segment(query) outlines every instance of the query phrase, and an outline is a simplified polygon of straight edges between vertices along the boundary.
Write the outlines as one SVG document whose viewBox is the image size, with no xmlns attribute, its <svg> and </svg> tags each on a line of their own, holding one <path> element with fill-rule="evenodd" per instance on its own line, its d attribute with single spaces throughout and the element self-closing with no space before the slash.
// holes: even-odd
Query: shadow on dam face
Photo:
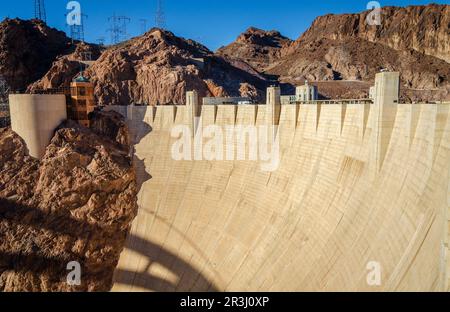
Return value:
<svg viewBox="0 0 450 312">
<path fill-rule="evenodd" d="M 132 127 L 129 127 L 130 137 L 130 141 L 133 145 L 132 149 L 133 153 L 133 165 L 135 169 L 136 175 L 136 181 L 138 189 L 138 193 L 140 192 L 142 187 L 144 183 L 151 179 L 152 177 L 147 171 L 145 165 L 145 159 L 140 159 L 137 155 L 136 157 L 135 148 L 141 141 L 145 137 L 153 131 L 152 127 L 144 121 L 144 118 L 148 108 L 147 106 L 143 106 L 141 112 L 142 114 L 133 117 L 133 121 L 134 123 Z"/>
<path fill-rule="evenodd" d="M 150 291 L 218 291 L 215 285 L 210 281 L 198 270 L 182 259 L 178 257 L 173 253 L 159 245 L 131 234 L 127 239 L 126 248 L 128 252 L 139 254 L 141 258 L 139 262 L 147 262 L 141 271 L 136 270 L 116 269 L 114 276 L 114 283 L 118 285 L 124 285 L 141 290 Z M 141 106 L 133 114 L 131 118 L 132 125 L 129 128 L 131 140 L 133 143 L 133 164 L 135 169 L 138 192 L 139 194 L 143 188 L 144 184 L 153 178 L 145 164 L 146 158 L 140 158 L 135 151 L 135 147 L 140 144 L 143 139 L 153 132 L 153 128 L 145 121 L 145 116 L 152 107 L 145 106 Z M 174 277 L 175 282 L 162 278 L 150 273 L 152 266 L 157 266 L 164 269 Z M 187 275 L 189 278 L 187 282 L 181 284 L 175 281 L 186 280 Z"/>
<path fill-rule="evenodd" d="M 37 208 L 18 204 L 12 201 L 0 198 L 0 291 L 10 290 L 19 291 L 107 291 L 111 289 L 113 281 L 113 274 L 119 254 L 123 247 L 126 233 L 118 231 L 116 227 L 104 227 L 94 225 L 74 219 L 67 214 L 55 213 L 44 213 Z M 203 291 L 212 291 L 216 290 L 215 286 L 204 277 L 201 273 L 184 261 L 155 243 L 131 235 L 127 248 L 131 252 L 135 252 L 147 258 L 149 265 L 156 263 L 153 259 L 154 255 L 159 255 L 158 265 L 173 270 L 173 274 L 180 278 L 184 275 L 197 276 L 197 283 L 203 286 L 194 290 Z M 175 288 L 175 284 L 145 272 L 129 272 L 117 269 L 115 282 L 130 286 L 137 285 L 149 291 L 159 291 Z M 81 286 L 69 286 L 66 281 L 70 272 L 67 268 L 68 263 L 77 261 L 81 267 Z M 97 248 L 75 248 L 78 242 L 85 242 L 86 246 L 90 244 L 101 246 L 115 246 L 109 250 L 110 254 L 101 254 L 101 260 L 90 256 L 93 253 L 98 252 Z M 45 289 L 41 289 L 42 283 L 46 284 Z"/>
<path fill-rule="evenodd" d="M 146 258 L 147 263 L 141 272 L 136 272 L 121 269 L 117 269 L 115 273 L 115 283 L 123 285 L 135 286 L 142 290 L 162 292 L 160 291 L 189 291 L 200 292 L 211 291 L 213 292 L 218 291 L 214 284 L 201 274 L 201 272 L 192 267 L 189 263 L 179 258 L 174 254 L 158 245 L 133 235 L 131 235 L 128 240 L 127 248 L 129 248 L 129 252 L 135 252 Z M 159 265 L 170 271 L 176 280 L 180 280 L 185 276 L 191 276 L 190 284 L 180 287 L 179 283 L 161 278 L 149 273 L 150 267 L 155 264 Z M 160 262 L 162 258 L 166 262 Z M 156 255 L 158 261 L 154 260 Z"/>
<path fill-rule="evenodd" d="M 191 112 L 184 106 L 151 108 L 129 107 L 127 118 L 135 135 L 136 158 L 142 161 L 135 166 L 140 176 L 139 211 L 116 271 L 114 291 L 140 290 L 175 291 L 208 290 L 253 291 L 439 291 L 445 288 L 444 243 L 447 237 L 448 214 L 450 113 L 447 105 L 398 105 L 395 112 L 385 111 L 388 123 L 380 122 L 380 113 L 375 105 L 344 104 L 340 105 L 282 105 L 279 126 L 281 159 L 279 170 L 269 173 L 261 172 L 258 161 L 177 161 L 171 156 L 172 126 L 190 124 Z M 265 106 L 204 106 L 201 113 L 205 125 L 227 126 L 238 122 L 245 125 L 263 125 L 267 122 Z M 373 286 L 367 281 L 372 263 L 380 264 L 381 285 Z"/>
</svg>

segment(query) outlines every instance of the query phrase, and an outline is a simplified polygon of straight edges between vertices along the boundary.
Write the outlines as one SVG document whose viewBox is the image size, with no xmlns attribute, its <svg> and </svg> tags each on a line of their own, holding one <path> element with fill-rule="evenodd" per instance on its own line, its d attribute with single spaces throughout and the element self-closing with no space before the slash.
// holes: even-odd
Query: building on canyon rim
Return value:
<svg viewBox="0 0 450 312">
<path fill-rule="evenodd" d="M 68 119 L 75 120 L 80 124 L 86 127 L 89 127 L 89 119 L 88 117 L 89 113 L 93 112 L 96 106 L 94 96 L 94 86 L 82 73 L 74 79 L 70 86 L 70 97 L 67 102 L 67 111 Z"/>
</svg>

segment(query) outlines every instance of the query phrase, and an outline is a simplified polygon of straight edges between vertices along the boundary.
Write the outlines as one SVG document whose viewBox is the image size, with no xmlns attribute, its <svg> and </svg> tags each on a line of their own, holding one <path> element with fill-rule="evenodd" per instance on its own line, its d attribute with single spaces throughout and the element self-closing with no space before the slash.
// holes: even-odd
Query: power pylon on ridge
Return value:
<svg viewBox="0 0 450 312">
<path fill-rule="evenodd" d="M 72 42 L 77 41 L 85 42 L 85 29 L 84 24 L 85 26 L 85 21 L 88 17 L 88 15 L 81 13 L 80 16 L 80 23 L 79 25 L 73 24 L 75 25 L 69 25 L 70 29 L 70 36 L 72 40 Z"/>
<path fill-rule="evenodd" d="M 44 0 L 34 0 L 34 6 L 35 14 L 35 18 L 40 20 L 46 23 L 47 22 L 46 17 L 45 5 Z"/>
<path fill-rule="evenodd" d="M 147 32 L 147 19 L 140 19 L 141 29 L 141 33 L 143 34 Z"/>
<path fill-rule="evenodd" d="M 113 44 L 117 44 L 123 40 L 124 40 L 128 39 L 127 26 L 128 22 L 129 24 L 131 20 L 129 17 L 123 16 L 116 16 L 115 14 L 108 19 L 108 20 L 111 24 L 111 28 L 107 30 L 111 33 L 111 43 Z"/>
<path fill-rule="evenodd" d="M 155 18 L 156 27 L 163 29 L 165 28 L 165 15 L 163 5 L 163 0 L 157 0 L 157 6 Z"/>
</svg>

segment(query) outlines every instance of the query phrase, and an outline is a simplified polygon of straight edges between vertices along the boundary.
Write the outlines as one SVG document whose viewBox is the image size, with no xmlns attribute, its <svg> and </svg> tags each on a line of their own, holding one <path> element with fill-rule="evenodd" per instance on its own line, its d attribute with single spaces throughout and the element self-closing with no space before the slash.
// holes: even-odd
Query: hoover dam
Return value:
<svg viewBox="0 0 450 312">
<path fill-rule="evenodd" d="M 426 104 L 403 104 L 398 102 L 398 75 L 380 72 L 376 79 L 376 96 L 372 103 L 322 102 L 303 104 L 281 105 L 276 92 L 268 94 L 267 105 L 202 105 L 188 102 L 187 106 L 109 106 L 126 117 L 135 151 L 134 159 L 139 188 L 139 212 L 115 273 L 114 291 L 448 291 L 450 263 L 448 256 L 450 193 L 450 103 Z M 176 160 L 173 156 L 173 146 L 178 138 L 173 136 L 173 128 L 180 124 L 204 129 L 212 124 L 221 127 L 237 125 L 267 125 L 276 126 L 275 135 L 279 143 L 279 164 L 275 170 L 262 170 L 261 162 L 253 160 Z M 370 284 L 370 274 L 379 269 L 379 281 Z M 195 118 L 202 118 L 196 125 Z"/>
</svg>

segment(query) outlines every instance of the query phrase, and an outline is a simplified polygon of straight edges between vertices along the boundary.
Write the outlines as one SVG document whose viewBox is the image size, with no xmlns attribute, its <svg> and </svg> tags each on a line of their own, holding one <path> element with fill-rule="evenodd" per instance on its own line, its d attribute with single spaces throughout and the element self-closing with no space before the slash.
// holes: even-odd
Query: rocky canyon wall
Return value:
<svg viewBox="0 0 450 312">
<path fill-rule="evenodd" d="M 137 212 L 136 199 L 137 188 L 134 169 L 129 154 L 128 131 L 120 114 L 110 113 L 94 113 L 91 129 L 83 128 L 70 121 L 63 124 L 56 132 L 41 161 L 28 156 L 25 144 L 15 133 L 8 129 L 0 129 L 0 291 L 108 291 L 112 285 L 113 274 L 132 221 Z M 67 265 L 73 262 L 79 263 L 81 268 L 80 285 L 68 285 L 67 280 L 69 272 Z"/>
</svg>

